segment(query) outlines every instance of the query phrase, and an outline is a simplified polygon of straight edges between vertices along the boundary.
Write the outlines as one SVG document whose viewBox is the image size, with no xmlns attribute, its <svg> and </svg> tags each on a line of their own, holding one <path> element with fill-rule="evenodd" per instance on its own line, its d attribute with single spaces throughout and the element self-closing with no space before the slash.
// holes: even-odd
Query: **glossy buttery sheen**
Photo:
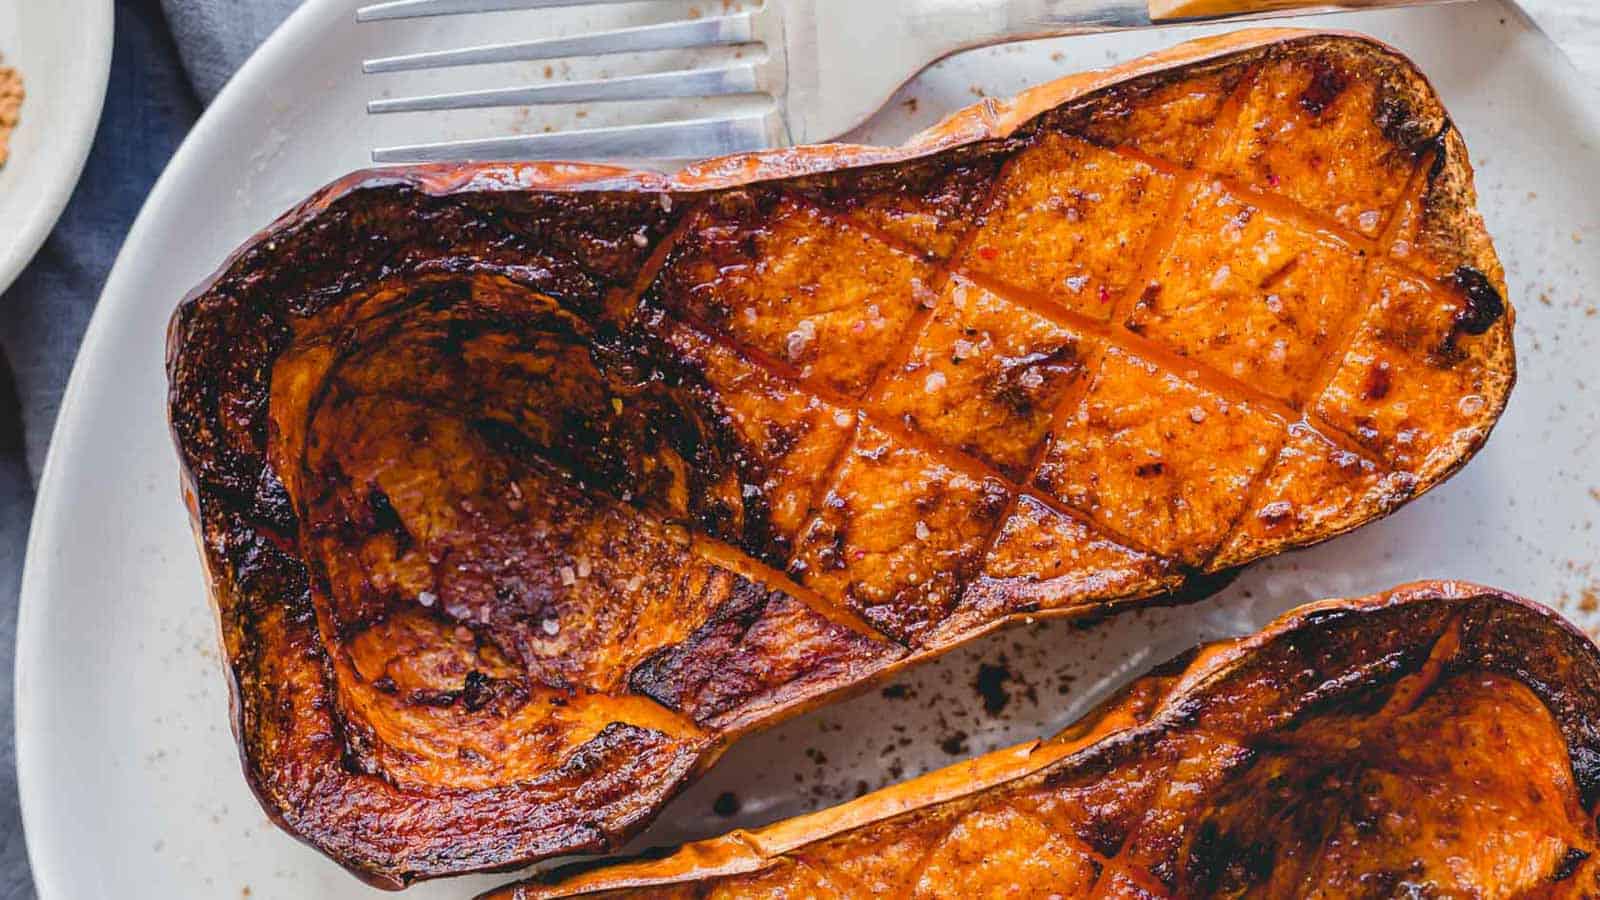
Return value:
<svg viewBox="0 0 1600 900">
<path fill-rule="evenodd" d="M 1600 839 L 1595 823 L 1600 731 L 1600 654 L 1589 640 L 1540 607 L 1492 590 L 1456 583 L 1424 583 L 1368 598 L 1326 601 L 1291 612 L 1254 636 L 1205 647 L 1145 676 L 1082 721 L 1050 740 L 999 751 L 810 816 L 687 846 L 664 859 L 617 865 L 494 892 L 483 900 L 548 900 L 555 897 L 752 898 L 1079 898 L 1593 897 L 1600 888 Z"/>
<path fill-rule="evenodd" d="M 1465 149 L 1425 81 L 1392 50 L 1348 36 L 1256 31 L 1192 44 L 1109 72 L 1085 74 L 963 112 L 906 148 L 812 147 L 707 162 L 669 177 L 569 165 L 435 167 L 359 174 L 327 188 L 248 245 L 178 311 L 171 334 L 172 415 L 228 650 L 248 777 L 281 824 L 381 885 L 616 846 L 736 736 L 1020 616 L 1090 614 L 1191 589 L 1213 573 L 1359 526 L 1447 477 L 1479 447 L 1505 404 L 1515 369 L 1501 271 L 1475 209 Z"/>
</svg>

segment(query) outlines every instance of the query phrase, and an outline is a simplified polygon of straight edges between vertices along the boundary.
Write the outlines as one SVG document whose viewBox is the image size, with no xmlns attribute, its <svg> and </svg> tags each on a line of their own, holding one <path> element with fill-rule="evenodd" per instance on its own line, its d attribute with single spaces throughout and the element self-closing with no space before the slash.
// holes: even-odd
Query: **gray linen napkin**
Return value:
<svg viewBox="0 0 1600 900">
<path fill-rule="evenodd" d="M 237 69 L 283 19 L 299 4 L 300 0 L 160 0 L 190 82 L 202 102 L 208 104 Z"/>
</svg>

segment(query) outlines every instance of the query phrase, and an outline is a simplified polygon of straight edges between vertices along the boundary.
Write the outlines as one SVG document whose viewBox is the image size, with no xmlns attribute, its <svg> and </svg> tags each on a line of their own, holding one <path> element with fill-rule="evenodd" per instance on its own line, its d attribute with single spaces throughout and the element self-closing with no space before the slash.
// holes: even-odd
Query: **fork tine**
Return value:
<svg viewBox="0 0 1600 900">
<path fill-rule="evenodd" d="M 582 35 L 379 58 L 366 61 L 363 65 L 365 73 L 376 73 L 596 55 L 741 44 L 752 41 L 750 12 L 730 16 L 683 21 L 598 32 Z"/>
<path fill-rule="evenodd" d="M 368 5 L 357 10 L 357 21 L 362 22 L 470 13 L 541 9 L 625 3 L 637 0 L 390 0 L 385 2 Z"/>
<path fill-rule="evenodd" d="M 507 137 L 391 147 L 373 150 L 372 157 L 376 163 L 399 163 L 502 160 L 607 159 L 679 159 L 721 155 L 763 149 L 784 143 L 786 138 L 775 115 L 770 111 L 732 116 Z"/>
<path fill-rule="evenodd" d="M 694 97 L 756 93 L 755 68 L 748 60 L 735 64 L 709 68 L 671 71 L 514 88 L 490 89 L 370 101 L 368 105 L 369 114 L 552 104 Z"/>
</svg>

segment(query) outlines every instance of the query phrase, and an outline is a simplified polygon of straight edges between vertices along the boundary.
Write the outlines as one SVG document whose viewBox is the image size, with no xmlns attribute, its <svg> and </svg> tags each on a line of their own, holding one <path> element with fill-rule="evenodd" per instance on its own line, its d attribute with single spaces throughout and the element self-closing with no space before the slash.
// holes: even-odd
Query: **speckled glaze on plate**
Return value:
<svg viewBox="0 0 1600 900">
<path fill-rule="evenodd" d="M 369 86 L 350 77 L 353 60 L 439 42 L 412 27 L 357 29 L 342 3 L 312 0 L 237 78 L 175 160 L 137 224 L 101 303 L 68 395 L 41 495 L 25 582 L 18 669 L 19 764 L 30 848 L 42 896 L 357 897 L 372 891 L 270 825 L 246 788 L 227 723 L 227 693 L 201 574 L 176 489 L 176 468 L 163 414 L 162 332 L 173 305 L 237 244 L 317 186 L 366 163 L 367 147 L 393 142 L 404 122 L 358 117 Z M 1407 52 L 1432 79 L 1473 149 L 1483 210 L 1507 267 L 1518 319 L 1522 377 L 1505 418 L 1484 452 L 1454 480 L 1400 513 L 1351 536 L 1259 566 L 1211 602 L 1117 618 L 1097 627 L 1044 623 L 985 638 L 872 693 L 748 739 L 665 812 L 639 845 L 674 842 L 813 809 L 968 755 L 1054 732 L 1117 685 L 1196 641 L 1252 631 L 1288 607 L 1319 597 L 1356 595 L 1423 577 L 1470 577 L 1558 606 L 1585 628 L 1598 626 L 1595 518 L 1600 516 L 1600 478 L 1588 462 L 1600 420 L 1590 394 L 1600 382 L 1600 317 L 1582 291 L 1600 280 L 1600 186 L 1593 182 L 1600 128 L 1566 61 L 1511 8 L 1483 2 L 1455 7 L 1336 17 L 1314 25 L 1367 31 Z M 950 60 L 919 78 L 853 140 L 893 144 L 973 100 L 974 91 L 1004 97 L 1065 73 L 1135 56 L 1195 35 L 1195 30 L 1069 40 L 986 51 Z M 525 111 L 507 110 L 441 122 L 441 138 L 523 126 Z M 412 896 L 458 897 L 501 883 L 507 875 L 421 885 Z M 448 87 L 467 77 L 506 79 L 503 72 L 427 76 L 391 88 Z M 601 125 L 617 110 L 554 110 Z M 577 13 L 542 27 L 574 26 Z"/>
</svg>

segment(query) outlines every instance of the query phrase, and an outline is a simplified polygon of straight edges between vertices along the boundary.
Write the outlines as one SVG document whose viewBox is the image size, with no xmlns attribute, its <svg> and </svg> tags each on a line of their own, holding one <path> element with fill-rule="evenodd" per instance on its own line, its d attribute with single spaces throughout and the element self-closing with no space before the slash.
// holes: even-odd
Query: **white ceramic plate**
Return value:
<svg viewBox="0 0 1600 900">
<path fill-rule="evenodd" d="M 39 892 L 44 898 L 357 897 L 373 893 L 330 862 L 271 827 L 245 786 L 229 727 L 227 690 L 193 541 L 179 498 L 175 456 L 164 417 L 163 331 L 176 301 L 239 243 L 313 188 L 365 162 L 368 146 L 417 137 L 400 121 L 368 122 L 359 112 L 373 87 L 356 76 L 357 58 L 421 47 L 427 27 L 480 30 L 477 40 L 574 24 L 557 16 L 357 28 L 344 0 L 312 0 L 257 54 L 203 119 L 157 186 L 128 240 L 96 312 L 65 400 L 38 502 L 23 589 L 17 680 L 17 733 L 23 809 Z M 1600 272 L 1600 126 L 1568 63 L 1511 7 L 1485 3 L 1341 17 L 1326 22 L 1368 31 L 1401 46 L 1431 75 L 1474 150 L 1484 211 L 1506 262 L 1516 304 L 1523 376 L 1508 413 L 1486 450 L 1455 479 L 1395 516 L 1338 541 L 1257 566 L 1219 597 L 1195 606 L 1123 616 L 1089 631 L 1062 623 L 1014 630 L 963 649 L 906 677 L 904 699 L 868 694 L 747 740 L 665 812 L 645 840 L 660 842 L 747 825 L 823 805 L 969 753 L 1052 732 L 1122 681 L 1201 639 L 1251 630 L 1292 604 L 1320 597 L 1364 593 L 1425 576 L 1479 579 L 1560 606 L 1586 627 L 1600 626 L 1600 614 L 1580 599 L 1600 577 L 1587 566 L 1600 558 L 1600 475 L 1593 458 L 1600 441 L 1600 316 L 1592 305 Z M 1194 36 L 1170 32 L 1078 39 L 988 51 L 951 60 L 918 79 L 861 136 L 895 141 L 984 91 L 994 95 Z M 543 124 L 513 109 L 448 122 L 439 137 Z M 982 665 L 1012 674 L 1004 715 L 989 715 L 974 684 Z M 506 878 L 488 876 L 416 887 L 414 897 L 463 897 Z M 712 801 L 726 791 L 740 800 L 736 816 L 716 817 Z"/>
<path fill-rule="evenodd" d="M 27 95 L 22 109 L 21 123 L 12 136 L 10 162 L 0 170 L 0 292 L 4 292 L 40 247 L 66 205 L 87 158 L 99 120 L 108 81 L 113 40 L 113 0 L 0 0 L 0 52 L 5 64 L 21 70 Z"/>
</svg>

